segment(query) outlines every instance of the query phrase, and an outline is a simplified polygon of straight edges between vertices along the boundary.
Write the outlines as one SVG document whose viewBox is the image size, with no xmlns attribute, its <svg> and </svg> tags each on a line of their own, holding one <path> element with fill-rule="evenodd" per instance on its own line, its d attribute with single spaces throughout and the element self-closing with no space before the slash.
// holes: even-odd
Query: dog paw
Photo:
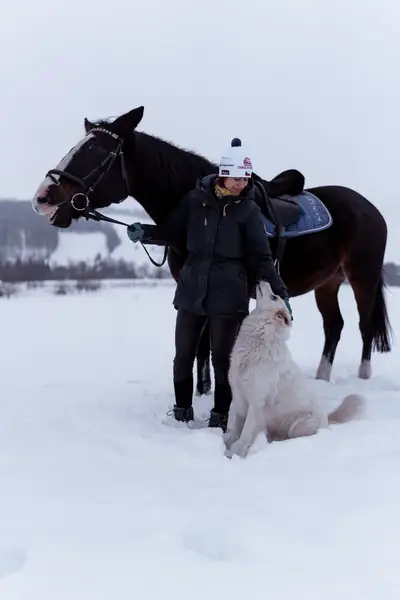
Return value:
<svg viewBox="0 0 400 600">
<path fill-rule="evenodd" d="M 229 459 L 232 459 L 233 455 L 232 450 L 230 449 L 226 449 L 224 453 L 224 456 Z"/>
<path fill-rule="evenodd" d="M 231 448 L 233 443 L 238 439 L 238 436 L 237 436 L 231 432 L 226 432 L 223 436 L 223 442 L 224 444 L 226 449 L 230 449 Z"/>
<path fill-rule="evenodd" d="M 232 444 L 231 450 L 230 450 L 232 454 L 235 454 L 241 458 L 245 458 L 247 456 L 249 448 L 245 446 L 238 441 Z"/>
</svg>

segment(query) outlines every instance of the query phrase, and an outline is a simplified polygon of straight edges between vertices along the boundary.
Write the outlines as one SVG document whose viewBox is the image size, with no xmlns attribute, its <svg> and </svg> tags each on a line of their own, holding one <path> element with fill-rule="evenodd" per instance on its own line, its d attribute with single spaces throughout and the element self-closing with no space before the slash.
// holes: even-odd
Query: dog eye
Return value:
<svg viewBox="0 0 400 600">
<path fill-rule="evenodd" d="M 273 294 L 271 294 L 270 297 L 271 300 L 276 301 L 278 298 L 278 296 Z"/>
</svg>

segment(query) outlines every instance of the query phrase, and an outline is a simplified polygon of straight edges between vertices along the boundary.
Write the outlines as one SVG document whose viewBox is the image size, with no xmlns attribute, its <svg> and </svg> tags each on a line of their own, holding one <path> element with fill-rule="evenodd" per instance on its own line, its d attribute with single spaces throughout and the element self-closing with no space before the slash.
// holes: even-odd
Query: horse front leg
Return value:
<svg viewBox="0 0 400 600">
<path fill-rule="evenodd" d="M 207 323 L 202 333 L 198 347 L 196 356 L 197 374 L 196 396 L 207 395 L 211 394 L 211 379 L 210 356 L 210 336 L 209 323 Z"/>
</svg>

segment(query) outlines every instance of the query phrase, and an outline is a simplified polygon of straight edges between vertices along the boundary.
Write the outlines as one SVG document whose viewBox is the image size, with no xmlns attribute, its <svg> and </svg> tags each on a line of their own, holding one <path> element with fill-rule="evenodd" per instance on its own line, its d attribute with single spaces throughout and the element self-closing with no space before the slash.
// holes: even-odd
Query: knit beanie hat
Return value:
<svg viewBox="0 0 400 600">
<path fill-rule="evenodd" d="M 219 177 L 238 177 L 251 178 L 252 172 L 252 164 L 251 160 L 241 146 L 241 140 L 238 138 L 234 138 L 231 143 L 231 147 L 225 152 L 221 158 L 219 166 Z"/>
</svg>

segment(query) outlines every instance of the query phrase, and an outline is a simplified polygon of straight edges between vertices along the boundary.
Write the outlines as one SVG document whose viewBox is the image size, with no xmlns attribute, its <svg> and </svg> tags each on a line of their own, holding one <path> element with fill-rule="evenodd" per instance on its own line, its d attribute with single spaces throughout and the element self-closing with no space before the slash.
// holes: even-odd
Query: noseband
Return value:
<svg viewBox="0 0 400 600">
<path fill-rule="evenodd" d="M 50 178 L 54 184 L 62 188 L 59 180 L 54 175 L 62 176 L 66 179 L 79 185 L 83 190 L 77 193 L 68 201 L 75 210 L 79 212 L 84 212 L 90 210 L 90 196 L 102 179 L 112 168 L 117 158 L 121 158 L 121 165 L 122 175 L 127 191 L 127 195 L 129 195 L 129 185 L 123 149 L 123 142 L 118 135 L 104 128 L 97 127 L 92 129 L 89 133 L 98 132 L 106 133 L 112 137 L 117 141 L 117 145 L 115 149 L 109 152 L 99 165 L 92 170 L 89 174 L 82 178 L 73 175 L 65 171 L 57 169 L 53 169 L 49 170 L 46 176 Z M 89 183 L 94 179 L 93 183 Z"/>
</svg>

